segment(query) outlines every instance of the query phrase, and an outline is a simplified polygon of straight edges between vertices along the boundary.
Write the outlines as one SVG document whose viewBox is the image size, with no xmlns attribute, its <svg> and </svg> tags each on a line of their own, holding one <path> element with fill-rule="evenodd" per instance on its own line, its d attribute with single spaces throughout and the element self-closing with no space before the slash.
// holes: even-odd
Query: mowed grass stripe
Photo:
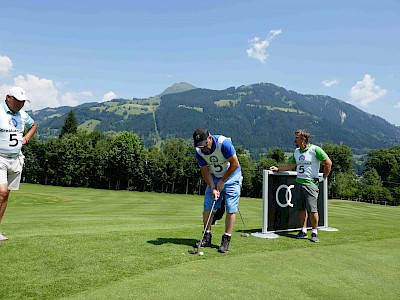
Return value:
<svg viewBox="0 0 400 300">
<path fill-rule="evenodd" d="M 300 249 L 249 254 L 245 254 L 241 256 L 242 263 L 232 256 L 214 258 L 209 261 L 199 258 L 191 263 L 151 271 L 142 276 L 123 280 L 93 291 L 65 298 L 68 299 L 190 299 L 197 296 L 207 299 L 307 299 L 398 299 L 398 291 L 400 276 L 400 255 L 397 251 L 400 238 L 383 241 L 342 245 L 310 249 Z M 371 249 L 380 249 L 371 253 Z"/>
<path fill-rule="evenodd" d="M 110 299 L 187 299 L 203 295 L 216 299 L 255 299 L 296 297 L 301 299 L 314 298 L 337 299 L 397 299 L 392 295 L 398 295 L 400 270 L 398 248 L 399 244 L 400 207 L 390 207 L 347 201 L 329 200 L 329 226 L 338 228 L 340 232 L 329 232 L 319 231 L 321 242 L 317 244 L 293 238 L 295 233 L 282 233 L 280 238 L 271 240 L 240 236 L 241 231 L 252 232 L 261 230 L 262 203 L 260 199 L 241 198 L 240 208 L 247 226 L 243 225 L 238 214 L 230 251 L 227 255 L 218 254 L 216 248 L 224 231 L 223 221 L 218 223 L 213 230 L 213 248 L 204 250 L 205 256 L 188 255 L 187 251 L 201 236 L 202 196 L 98 190 L 78 188 L 68 188 L 23 184 L 20 191 L 12 192 L 8 208 L 0 230 L 5 231 L 10 241 L 0 243 L 0 272 L 2 277 L 0 293 L 0 299 L 99 299 L 108 294 Z"/>
</svg>

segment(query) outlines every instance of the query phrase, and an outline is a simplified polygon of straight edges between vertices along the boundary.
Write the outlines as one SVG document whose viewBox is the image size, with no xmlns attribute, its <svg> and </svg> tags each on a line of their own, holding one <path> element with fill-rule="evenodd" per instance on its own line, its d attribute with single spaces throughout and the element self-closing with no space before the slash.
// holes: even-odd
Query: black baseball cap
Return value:
<svg viewBox="0 0 400 300">
<path fill-rule="evenodd" d="M 197 147 L 203 147 L 207 144 L 207 140 L 210 134 L 209 133 L 207 129 L 201 128 L 197 128 L 193 134 L 194 146 Z"/>
</svg>

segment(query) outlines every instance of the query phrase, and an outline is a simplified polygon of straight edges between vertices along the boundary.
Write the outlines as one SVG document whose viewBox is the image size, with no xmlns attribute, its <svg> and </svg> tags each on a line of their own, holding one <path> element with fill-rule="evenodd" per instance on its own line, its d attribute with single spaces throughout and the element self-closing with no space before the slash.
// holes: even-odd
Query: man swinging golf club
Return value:
<svg viewBox="0 0 400 300">
<path fill-rule="evenodd" d="M 242 177 L 240 165 L 234 148 L 230 138 L 220 135 L 210 135 L 207 129 L 199 128 L 193 134 L 194 145 L 196 148 L 195 154 L 200 168 L 203 180 L 207 183 L 204 199 L 204 204 L 203 219 L 204 229 L 202 239 L 193 246 L 197 248 L 211 247 L 211 242 L 212 236 L 211 232 L 212 216 L 212 209 L 220 208 L 222 199 L 225 199 L 226 216 L 225 223 L 225 233 L 223 234 L 221 244 L 217 252 L 226 253 L 229 249 L 231 235 L 234 225 L 239 202 Z"/>
</svg>

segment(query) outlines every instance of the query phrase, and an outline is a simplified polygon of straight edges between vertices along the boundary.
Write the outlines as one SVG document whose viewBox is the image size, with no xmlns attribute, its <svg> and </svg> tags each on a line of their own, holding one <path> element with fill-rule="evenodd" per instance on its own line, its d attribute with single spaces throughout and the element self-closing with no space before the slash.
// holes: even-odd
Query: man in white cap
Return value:
<svg viewBox="0 0 400 300">
<path fill-rule="evenodd" d="M 30 102 L 27 97 L 26 93 L 21 87 L 12 87 L 6 96 L 5 103 L 0 103 L 0 224 L 7 206 L 9 194 L 11 190 L 18 190 L 19 188 L 24 160 L 24 157 L 21 151 L 22 146 L 27 143 L 34 134 L 37 128 L 36 122 L 22 109 L 26 101 Z M 9 240 L 0 231 L 0 241 L 4 241 Z M 24 130 L 26 126 L 28 129 L 24 137 Z"/>
</svg>

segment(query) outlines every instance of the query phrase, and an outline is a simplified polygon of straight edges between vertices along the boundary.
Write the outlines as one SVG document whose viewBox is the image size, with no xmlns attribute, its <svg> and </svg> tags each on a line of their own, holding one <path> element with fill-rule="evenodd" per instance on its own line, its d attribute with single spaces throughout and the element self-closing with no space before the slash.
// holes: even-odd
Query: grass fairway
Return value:
<svg viewBox="0 0 400 300">
<path fill-rule="evenodd" d="M 187 251 L 201 236 L 202 196 L 196 196 L 70 188 L 23 184 L 20 190 L 12 192 L 7 210 L 0 228 L 10 240 L 0 243 L 0 299 L 191 299 L 195 298 L 206 299 L 400 299 L 400 208 L 337 200 L 329 200 L 329 226 L 339 228 L 338 232 L 319 232 L 320 243 L 314 244 L 307 240 L 297 240 L 293 238 L 296 233 L 284 234 L 279 238 L 270 240 L 252 237 L 240 237 L 240 232 L 261 232 L 261 199 L 241 198 L 240 208 L 246 227 L 242 223 L 238 214 L 229 254 L 217 254 L 217 248 L 204 249 L 205 256 L 190 255 Z M 218 247 L 224 229 L 223 222 L 219 222 L 213 229 L 213 244 Z"/>
</svg>

